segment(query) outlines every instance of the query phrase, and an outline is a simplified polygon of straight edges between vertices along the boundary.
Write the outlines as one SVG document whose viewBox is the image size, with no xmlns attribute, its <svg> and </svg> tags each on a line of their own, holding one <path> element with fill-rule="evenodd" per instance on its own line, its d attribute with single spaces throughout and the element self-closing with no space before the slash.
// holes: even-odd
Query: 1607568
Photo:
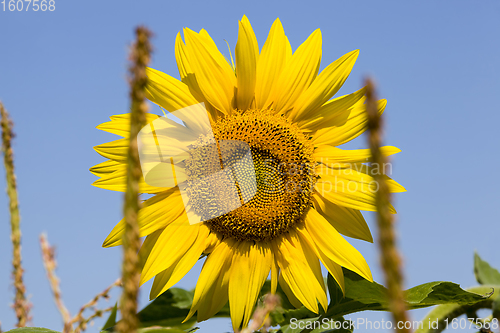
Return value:
<svg viewBox="0 0 500 333">
<path fill-rule="evenodd" d="M 20 12 L 25 11 L 36 11 L 34 12 L 41 11 L 43 12 L 48 11 L 55 11 L 55 0 L 3 0 L 0 2 L 2 6 L 2 11 L 16 11 Z"/>
</svg>

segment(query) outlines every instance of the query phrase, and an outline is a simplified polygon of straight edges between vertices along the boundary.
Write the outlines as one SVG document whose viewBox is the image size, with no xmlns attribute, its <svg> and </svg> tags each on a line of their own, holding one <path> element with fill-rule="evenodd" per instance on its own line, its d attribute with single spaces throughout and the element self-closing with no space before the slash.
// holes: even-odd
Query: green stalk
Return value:
<svg viewBox="0 0 500 333">
<path fill-rule="evenodd" d="M 368 118 L 368 140 L 371 152 L 371 161 L 372 165 L 379 166 L 378 171 L 371 174 L 378 186 L 378 190 L 376 194 L 377 219 L 379 231 L 379 245 L 381 253 L 381 263 L 385 274 L 385 278 L 388 291 L 389 305 L 397 332 L 407 332 L 410 330 L 403 328 L 398 328 L 398 323 L 407 323 L 406 306 L 403 295 L 402 286 L 402 281 L 401 258 L 396 245 L 396 238 L 394 228 L 394 220 L 393 216 L 390 212 L 390 192 L 387 184 L 381 171 L 386 161 L 385 157 L 382 154 L 380 148 L 382 141 L 382 121 L 381 117 L 378 113 L 377 100 L 376 100 L 374 84 L 368 79 L 366 82 L 367 112 Z"/>
<path fill-rule="evenodd" d="M 13 247 L 13 257 L 12 262 L 13 268 L 12 273 L 14 281 L 15 295 L 13 307 L 15 311 L 18 322 L 16 327 L 25 327 L 28 320 L 30 307 L 25 295 L 26 289 L 23 280 L 23 273 L 21 253 L 21 240 L 20 219 L 18 203 L 18 197 L 16 179 L 14 168 L 13 152 L 11 142 L 14 135 L 12 131 L 13 124 L 9 119 L 8 113 L 0 101 L 1 124 L 2 132 L 2 149 L 4 156 L 4 163 L 6 171 L 7 187 L 7 192 L 10 202 L 9 206 L 11 219 L 11 239 Z"/>
<path fill-rule="evenodd" d="M 147 105 L 145 101 L 145 89 L 147 82 L 146 67 L 150 60 L 151 46 L 149 42 L 150 33 L 145 27 L 137 27 L 136 32 L 136 41 L 131 50 L 131 66 L 129 70 L 130 80 L 131 115 L 130 120 L 130 138 L 127 162 L 127 187 L 124 206 L 125 232 L 123 238 L 123 262 L 122 271 L 123 291 L 121 305 L 122 320 L 118 324 L 118 332 L 137 332 L 137 301 L 140 277 L 138 253 L 140 245 L 138 218 L 138 213 L 140 208 L 139 193 L 139 180 L 141 176 L 141 170 L 138 151 L 137 136 L 139 132 L 146 123 Z"/>
</svg>

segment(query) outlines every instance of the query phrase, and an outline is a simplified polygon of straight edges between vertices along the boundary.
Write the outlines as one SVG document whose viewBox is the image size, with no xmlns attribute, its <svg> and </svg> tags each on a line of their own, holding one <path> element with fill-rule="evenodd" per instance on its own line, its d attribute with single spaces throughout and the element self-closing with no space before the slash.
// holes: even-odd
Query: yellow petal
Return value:
<svg viewBox="0 0 500 333">
<path fill-rule="evenodd" d="M 404 187 L 400 184 L 389 177 L 385 175 L 381 176 L 383 177 L 388 186 L 389 191 L 392 193 L 398 193 L 405 192 L 407 191 L 405 187 Z"/>
<path fill-rule="evenodd" d="M 359 54 L 359 50 L 355 50 L 343 56 L 325 68 L 312 83 L 302 95 L 298 98 L 290 115 L 290 117 L 296 121 L 305 118 L 309 116 L 332 97 L 341 87 L 349 75 Z"/>
<path fill-rule="evenodd" d="M 280 278 L 285 282 L 280 284 L 284 292 L 286 293 L 288 299 L 293 306 L 300 309 L 302 303 L 308 310 L 318 314 L 319 309 L 317 304 L 317 300 L 314 296 L 313 298 L 314 292 L 310 287 L 306 287 L 307 279 L 313 276 L 311 271 L 301 273 L 307 276 L 299 276 L 295 273 L 299 272 L 297 268 L 287 267 L 286 269 L 282 269 L 280 274 Z M 298 284 L 297 280 L 300 281 L 301 285 Z"/>
<path fill-rule="evenodd" d="M 129 140 L 128 138 L 124 138 L 99 145 L 94 147 L 94 150 L 102 156 L 109 159 L 119 162 L 126 163 L 128 154 Z"/>
<path fill-rule="evenodd" d="M 153 300 L 167 290 L 167 288 L 163 288 L 170 280 L 171 277 L 176 267 L 176 265 L 184 258 L 179 258 L 181 259 L 177 259 L 175 263 L 170 266 L 166 269 L 155 276 L 152 287 L 150 291 L 149 298 L 149 300 Z"/>
<path fill-rule="evenodd" d="M 101 177 L 101 178 L 95 181 L 92 185 L 97 187 L 114 191 L 125 192 L 127 187 L 127 165 L 125 164 L 114 161 L 108 161 L 91 168 L 91 172 Z M 148 193 L 153 194 L 166 191 L 169 188 L 161 187 L 156 187 L 148 185 L 141 176 L 139 180 L 139 193 Z M 106 171 L 113 171 L 106 173 Z"/>
<path fill-rule="evenodd" d="M 315 160 L 326 165 L 330 163 L 364 163 L 368 162 L 371 156 L 370 149 L 345 150 L 329 145 L 322 145 L 315 149 L 313 156 Z M 399 148 L 391 146 L 384 146 L 380 148 L 382 153 L 385 157 L 401 152 Z"/>
<path fill-rule="evenodd" d="M 219 244 L 207 258 L 200 273 L 196 286 L 192 305 L 190 311 L 184 321 L 186 321 L 198 310 L 198 321 L 207 320 L 212 314 L 213 310 L 224 305 L 227 301 L 227 293 L 230 267 L 232 260 L 234 241 L 227 239 Z M 215 294 L 216 291 L 220 291 L 219 293 Z M 212 303 L 213 307 L 210 305 Z"/>
<path fill-rule="evenodd" d="M 299 226 L 296 231 L 300 238 L 302 242 L 307 243 L 314 250 L 315 254 L 320 260 L 337 282 L 341 288 L 344 295 L 345 295 L 345 288 L 344 277 L 342 267 L 324 255 L 323 252 L 319 251 L 311 236 L 303 226 Z"/>
<path fill-rule="evenodd" d="M 311 256 L 304 253 L 304 249 L 301 244 L 296 233 L 292 230 L 289 235 L 283 236 L 280 240 L 273 243 L 274 253 L 276 255 L 283 279 L 290 288 L 293 293 L 302 304 L 311 311 L 318 313 L 318 299 L 322 305 L 326 302 L 326 294 L 324 290 L 324 280 L 319 282 L 313 268 L 317 264 L 311 261 Z"/>
<path fill-rule="evenodd" d="M 232 112 L 234 93 L 236 82 L 236 78 L 232 69 L 220 52 L 209 43 L 206 38 L 197 34 L 193 31 L 189 29 L 184 30 L 186 42 L 186 46 L 190 59 L 190 65 L 195 74 L 197 81 L 202 92 L 207 101 L 222 112 L 229 114 Z"/>
<path fill-rule="evenodd" d="M 305 225 L 306 229 L 314 241 L 318 250 L 324 254 L 327 257 L 337 263 L 337 264 L 355 272 L 369 281 L 373 281 L 370 270 L 363 256 L 342 237 L 321 215 L 314 209 L 310 209 L 305 220 Z"/>
<path fill-rule="evenodd" d="M 196 241 L 200 229 L 199 225 L 190 225 L 186 219 L 185 223 L 172 223 L 167 226 L 158 238 L 144 266 L 141 276 L 140 284 L 142 284 L 171 266 L 186 254 Z M 202 250 L 200 250 L 200 255 Z"/>
<path fill-rule="evenodd" d="M 229 278 L 230 270 L 230 259 L 224 262 L 222 270 L 219 274 L 216 281 L 205 296 L 200 302 L 197 312 L 197 321 L 200 322 L 209 319 L 218 313 L 229 300 L 228 291 Z"/>
<path fill-rule="evenodd" d="M 203 39 L 207 46 L 210 50 L 210 52 L 215 53 L 219 52 L 215 42 L 213 40 L 209 34 L 205 29 L 201 29 L 199 33 L 199 36 Z"/>
<path fill-rule="evenodd" d="M 316 250 L 314 246 L 308 242 L 298 237 L 302 251 L 318 283 L 316 284 L 322 289 L 316 289 L 316 297 L 326 313 L 328 303 L 326 293 L 326 289 L 323 276 L 322 277 L 321 267 L 318 258 L 316 254 Z"/>
<path fill-rule="evenodd" d="M 374 174 L 382 175 L 383 179 L 387 183 L 390 193 L 397 193 L 406 192 L 406 189 L 401 185 L 388 176 L 386 174 L 392 174 L 392 164 L 388 162 L 380 166 L 373 164 L 369 166 L 364 164 L 357 166 L 355 170 L 361 174 L 360 177 L 365 179 L 365 181 L 371 182 L 374 180 L 371 175 Z M 368 179 L 366 176 L 363 175 L 368 175 Z"/>
<path fill-rule="evenodd" d="M 341 191 L 342 187 L 353 192 L 360 190 L 370 190 L 375 191 L 378 189 L 378 185 L 372 175 L 381 175 L 387 183 L 390 192 L 395 193 L 402 192 L 406 192 L 406 189 L 401 185 L 386 175 L 388 174 L 392 174 L 392 164 L 388 162 L 380 166 L 375 164 L 369 165 L 358 163 L 351 163 L 347 164 L 341 163 L 331 163 L 319 164 L 316 168 L 316 172 L 323 180 L 332 182 L 332 185 L 337 186 Z M 370 186 L 369 188 L 365 188 L 366 185 Z M 356 183 L 360 183 L 359 187 Z"/>
<path fill-rule="evenodd" d="M 210 233 L 205 241 L 205 246 L 204 253 L 210 253 L 220 244 L 221 240 L 217 234 L 215 233 Z"/>
<path fill-rule="evenodd" d="M 308 38 L 296 51 L 292 56 L 290 60 L 286 65 L 281 74 L 276 85 L 276 93 L 271 98 L 275 99 L 274 108 L 277 112 L 285 113 L 292 108 L 295 102 L 300 96 L 310 85 L 317 75 L 321 59 L 321 46 L 322 42 L 320 29 L 316 29 Z"/>
<path fill-rule="evenodd" d="M 273 256 L 273 257 L 271 269 L 271 293 L 274 294 L 276 293 L 278 281 L 279 271 L 279 267 L 274 255 Z"/>
<path fill-rule="evenodd" d="M 116 171 L 124 166 L 125 164 L 110 160 L 106 161 L 98 164 L 90 168 L 89 171 L 93 174 L 99 177 L 102 177 L 110 174 Z"/>
<path fill-rule="evenodd" d="M 200 103 L 191 93 L 187 85 L 180 81 L 162 72 L 151 68 L 147 68 L 146 73 L 148 77 L 148 83 L 146 89 L 146 97 L 154 103 L 166 109 L 167 111 L 172 112 L 193 105 Z"/>
<path fill-rule="evenodd" d="M 191 78 L 187 75 L 194 72 L 190 67 L 186 53 L 186 47 L 182 39 L 180 31 L 176 34 L 175 47 L 175 55 L 178 68 L 181 79 L 190 89 L 195 85 L 190 84 L 190 82 L 185 80 Z M 194 79 L 194 74 L 190 77 Z M 201 91 L 199 91 L 199 92 L 201 96 Z"/>
<path fill-rule="evenodd" d="M 152 288 L 150 292 L 150 299 L 154 299 L 170 288 L 182 279 L 191 269 L 197 262 L 205 247 L 204 242 L 210 230 L 204 225 L 199 225 L 199 229 L 197 237 L 193 244 L 179 260 L 155 277 Z"/>
<path fill-rule="evenodd" d="M 237 97 L 236 104 L 238 109 L 245 110 L 249 108 L 255 94 L 256 72 L 256 68 L 259 55 L 259 49 L 256 37 L 247 17 L 243 16 L 242 20 L 239 23 L 239 28 L 238 39 L 235 50 L 236 62 L 237 90 Z"/>
<path fill-rule="evenodd" d="M 366 104 L 357 105 L 351 109 L 350 113 L 347 120 L 343 125 L 324 128 L 317 131 L 313 138 L 314 146 L 327 145 L 337 146 L 350 141 L 357 137 L 365 131 L 367 127 Z M 387 103 L 387 100 L 378 100 L 378 113 L 382 114 Z"/>
<path fill-rule="evenodd" d="M 290 45 L 286 37 L 281 23 L 279 19 L 276 19 L 271 28 L 267 39 L 263 47 L 257 64 L 256 75 L 255 96 L 256 108 L 260 109 L 266 107 L 266 100 L 272 102 L 273 98 L 269 99 L 271 92 L 274 88 L 281 73 L 287 61 L 287 49 L 291 54 L 291 47 L 288 49 Z"/>
<path fill-rule="evenodd" d="M 108 178 L 97 181 L 94 185 L 98 187 L 119 191 L 123 191 L 125 183 L 120 179 L 113 179 L 113 177 L 119 178 L 123 178 L 128 154 L 130 123 L 130 114 L 115 115 L 111 117 L 111 121 L 97 126 L 97 128 L 106 131 L 123 136 L 124 138 L 96 146 L 94 149 L 103 156 L 111 160 L 91 168 L 91 172 L 101 177 L 106 175 Z M 178 154 L 187 151 L 187 144 L 191 144 L 198 136 L 189 128 L 165 118 L 164 120 L 155 122 L 155 126 L 161 125 L 170 126 L 167 131 L 162 131 L 158 138 L 163 139 L 168 143 L 163 147 L 168 147 L 172 149 L 172 154 Z M 159 119 L 157 115 L 147 113 L 146 118 L 151 127 L 153 125 L 153 121 Z M 192 128 L 201 123 L 201 121 L 197 119 L 195 124 L 189 119 L 182 119 Z M 143 190 L 142 193 L 155 193 L 159 192 L 158 188 L 148 188 L 148 190 Z M 156 145 L 153 152 L 156 156 L 158 153 Z M 189 117 L 189 109 L 184 113 Z M 112 177 L 108 174 L 118 172 Z M 187 143 L 182 143 L 178 140 L 183 140 Z M 141 153 L 148 153 L 145 149 Z M 207 127 L 204 122 L 202 126 Z M 166 134 L 171 135 L 166 138 Z"/>
<path fill-rule="evenodd" d="M 178 118 L 183 121 L 184 124 L 177 124 L 177 128 L 184 129 L 184 132 L 191 132 L 192 141 L 196 140 L 200 134 L 206 134 L 212 130 L 210 120 L 210 115 L 207 111 L 202 104 L 201 104 L 181 110 L 183 112 L 176 112 L 174 115 Z M 177 137 L 178 141 L 182 139 Z"/>
<path fill-rule="evenodd" d="M 327 257 L 324 253 L 320 251 L 320 259 L 323 264 L 338 284 L 340 287 L 342 291 L 344 296 L 345 296 L 345 285 L 344 274 L 341 266 L 339 265 L 334 261 Z"/>
<path fill-rule="evenodd" d="M 129 137 L 130 129 L 130 113 L 123 114 L 117 115 L 110 117 L 111 121 L 100 124 L 96 128 L 107 132 L 122 136 L 122 137 L 127 138 Z M 146 113 L 146 119 L 147 123 L 150 123 L 159 117 L 158 115 L 150 113 Z"/>
<path fill-rule="evenodd" d="M 289 302 L 296 308 L 298 309 L 302 307 L 302 303 L 299 301 L 290 288 L 283 278 L 283 276 L 280 272 L 279 276 L 279 280 L 278 280 L 281 287 L 281 288 L 287 297 Z"/>
<path fill-rule="evenodd" d="M 102 156 L 109 159 L 122 164 L 126 164 L 127 160 L 129 144 L 129 137 L 105 143 L 94 147 L 94 150 Z M 162 135 L 158 135 L 157 137 L 161 144 L 165 142 L 161 148 L 169 152 L 173 155 L 183 153 L 186 151 L 186 144 L 180 142 L 168 136 Z M 151 144 L 146 146 L 145 146 L 141 153 L 145 154 L 154 153 L 156 157 L 158 153 L 157 147 Z M 188 136 L 181 136 L 180 139 L 188 139 Z"/>
<path fill-rule="evenodd" d="M 219 113 L 205 98 L 197 80 L 194 71 L 191 67 L 189 63 L 189 55 L 188 57 L 186 46 L 182 40 L 180 33 L 178 33 L 176 37 L 175 52 L 176 59 L 178 67 L 182 82 L 187 85 L 191 93 L 196 100 L 205 104 L 205 107 L 209 113 L 212 120 L 214 120 L 218 118 Z"/>
<path fill-rule="evenodd" d="M 236 332 L 240 327 L 246 327 L 253 312 L 253 309 L 259 293 L 271 269 L 272 256 L 270 246 L 263 242 L 257 243 L 253 242 L 240 242 L 234 252 L 229 279 L 229 303 L 233 328 Z"/>
<path fill-rule="evenodd" d="M 162 193 L 158 194 L 144 202 L 142 207 L 139 212 L 138 220 L 140 232 L 140 237 L 148 235 L 159 229 L 165 228 L 168 225 L 174 221 L 184 213 L 184 206 L 178 187 L 176 187 Z M 121 220 L 113 229 L 104 242 L 102 247 L 110 247 L 120 245 L 122 244 L 122 238 L 125 228 L 124 220 Z"/>
<path fill-rule="evenodd" d="M 356 92 L 333 99 L 325 103 L 316 111 L 308 117 L 298 122 L 300 128 L 304 130 L 313 132 L 328 127 L 337 126 L 342 126 L 347 120 L 353 107 L 359 104 L 360 106 L 365 100 L 365 95 L 366 89 L 362 88 Z"/>
<path fill-rule="evenodd" d="M 317 169 L 320 177 L 315 185 L 315 191 L 325 199 L 337 205 L 354 209 L 372 211 L 376 211 L 375 201 L 378 188 L 377 182 L 369 175 L 353 168 L 343 169 L 335 169 L 324 167 L 321 164 Z M 391 213 L 396 213 L 395 209 L 391 205 L 390 209 Z M 362 169 L 363 165 L 353 165 L 357 168 Z"/>
<path fill-rule="evenodd" d="M 139 264 L 142 270 L 151 252 L 159 236 L 160 236 L 164 229 L 159 229 L 147 236 L 146 237 L 139 251 Z"/>
<path fill-rule="evenodd" d="M 160 120 L 143 127 L 142 133 L 147 137 L 142 137 L 142 150 L 150 146 L 154 146 L 153 150 L 157 152 L 156 144 L 160 146 L 162 152 L 166 151 L 171 155 L 180 154 L 188 150 L 190 145 L 195 141 L 196 141 L 201 133 L 206 133 L 203 129 L 206 123 L 206 122 L 199 120 L 193 121 L 192 119 L 196 114 L 200 115 L 203 110 L 199 107 L 194 107 L 193 110 L 189 109 L 185 109 L 177 115 L 179 119 L 183 120 L 184 124 L 181 124 L 165 117 Z M 149 142 L 148 135 L 154 137 L 155 144 Z"/>
<path fill-rule="evenodd" d="M 292 53 L 292 49 L 291 45 L 287 36 L 285 36 L 285 41 L 286 39 L 285 46 L 286 51 L 285 54 L 285 63 L 288 63 L 290 60 L 293 54 Z"/>
<path fill-rule="evenodd" d="M 334 228 L 342 234 L 346 236 L 371 242 L 373 242 L 373 238 L 366 222 L 363 216 L 359 210 L 349 208 L 336 205 L 320 196 L 316 192 L 313 195 L 313 200 L 316 208 Z"/>
<path fill-rule="evenodd" d="M 176 35 L 175 50 L 175 54 L 179 72 L 182 82 L 187 85 L 192 95 L 199 101 L 205 101 L 203 94 L 196 79 L 194 72 L 189 63 L 189 58 L 187 54 L 186 46 L 182 40 L 180 32 Z"/>
<path fill-rule="evenodd" d="M 348 180 L 342 179 L 328 180 L 324 178 L 319 180 L 315 186 L 315 191 L 329 201 L 337 205 L 354 209 L 369 211 L 376 211 L 375 200 L 375 190 L 372 191 L 371 189 L 363 184 L 354 183 L 350 184 Z M 353 190 L 345 189 L 350 185 Z"/>
</svg>

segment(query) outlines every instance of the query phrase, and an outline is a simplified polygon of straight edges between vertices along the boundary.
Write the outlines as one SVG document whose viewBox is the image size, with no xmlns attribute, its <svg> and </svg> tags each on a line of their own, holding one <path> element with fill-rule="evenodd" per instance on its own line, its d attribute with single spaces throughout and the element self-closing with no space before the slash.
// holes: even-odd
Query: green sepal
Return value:
<svg viewBox="0 0 500 333">
<path fill-rule="evenodd" d="M 476 252 L 474 255 L 474 271 L 476 279 L 480 284 L 496 285 L 500 285 L 500 272 L 496 269 L 492 267 L 485 261 L 484 262 Z"/>
<path fill-rule="evenodd" d="M 106 330 L 116 325 L 116 320 L 118 308 L 117 303 L 115 303 L 115 305 L 112 310 L 106 322 L 102 328 L 101 327 L 101 331 Z"/>
</svg>

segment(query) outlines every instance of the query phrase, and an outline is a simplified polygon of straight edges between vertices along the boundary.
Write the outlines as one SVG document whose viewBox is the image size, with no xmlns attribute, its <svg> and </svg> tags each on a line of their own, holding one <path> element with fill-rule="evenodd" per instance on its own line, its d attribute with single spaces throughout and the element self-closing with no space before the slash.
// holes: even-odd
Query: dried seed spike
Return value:
<svg viewBox="0 0 500 333">
<path fill-rule="evenodd" d="M 12 129 L 13 125 L 2 103 L 0 102 L 1 123 L 2 133 L 2 149 L 4 156 L 4 163 L 6 171 L 7 185 L 7 193 L 9 197 L 10 204 L 11 228 L 11 239 L 13 247 L 13 257 L 12 261 L 13 269 L 12 275 L 14 280 L 15 296 L 13 307 L 18 321 L 16 327 L 25 327 L 28 321 L 30 321 L 29 313 L 31 306 L 27 300 L 25 295 L 26 289 L 23 280 L 23 273 L 21 251 L 21 236 L 17 189 L 16 178 L 14 170 L 13 149 L 12 151 L 11 141 L 14 136 Z"/>
<path fill-rule="evenodd" d="M 59 286 L 59 280 L 55 273 L 57 267 L 57 263 L 55 259 L 54 252 L 54 248 L 50 246 L 50 245 L 45 234 L 40 235 L 40 242 L 42 253 L 42 257 L 45 269 L 46 269 L 47 275 L 53 294 L 56 305 L 62 317 L 64 325 L 63 333 L 68 333 L 72 331 L 72 325 L 70 315 L 68 310 L 65 306 L 62 300 L 60 287 Z"/>
<path fill-rule="evenodd" d="M 151 48 L 149 41 L 151 32 L 144 27 L 137 27 L 136 32 L 136 41 L 131 50 L 129 76 L 131 106 L 130 129 L 130 141 L 127 162 L 127 190 L 125 194 L 124 214 L 125 224 L 125 232 L 123 238 L 123 253 L 124 253 L 122 270 L 123 292 L 121 303 L 122 320 L 118 324 L 117 331 L 132 333 L 137 332 L 137 300 L 140 276 L 138 254 L 140 243 L 137 218 L 140 207 L 138 185 L 141 174 L 142 176 L 137 145 L 137 135 L 146 122 L 145 114 L 148 108 L 145 99 L 145 90 L 147 82 L 146 67 L 150 60 Z"/>
<path fill-rule="evenodd" d="M 407 323 L 406 306 L 403 296 L 402 285 L 401 258 L 396 245 L 396 238 L 394 228 L 394 220 L 393 216 L 390 212 L 390 192 L 383 174 L 379 172 L 375 172 L 371 174 L 378 185 L 378 189 L 376 197 L 377 217 L 379 232 L 379 243 L 381 254 L 381 262 L 385 275 L 391 313 L 395 323 Z M 368 140 L 372 156 L 371 161 L 372 165 L 385 165 L 385 158 L 380 149 L 382 141 L 382 116 L 378 114 L 377 101 L 375 94 L 375 87 L 371 79 L 366 79 L 366 87 L 368 126 Z M 397 332 L 410 332 L 407 328 L 400 328 L 399 325 L 395 325 Z"/>
</svg>

